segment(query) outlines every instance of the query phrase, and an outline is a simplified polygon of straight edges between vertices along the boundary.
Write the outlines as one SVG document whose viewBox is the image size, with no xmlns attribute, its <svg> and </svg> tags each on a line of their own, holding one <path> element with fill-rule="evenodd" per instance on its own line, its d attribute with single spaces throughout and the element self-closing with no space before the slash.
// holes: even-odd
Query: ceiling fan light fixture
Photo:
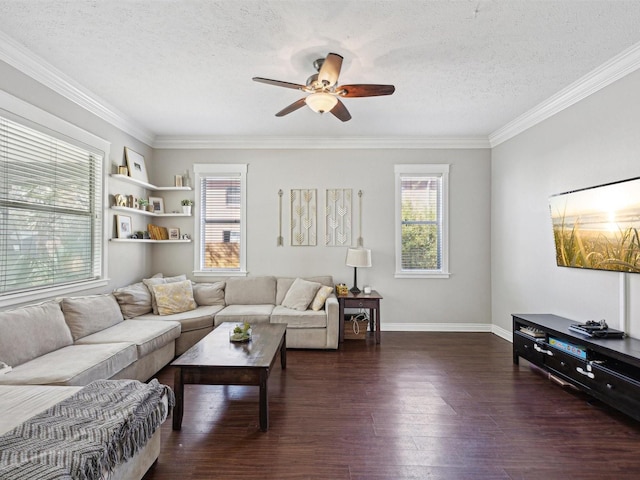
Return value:
<svg viewBox="0 0 640 480">
<path fill-rule="evenodd" d="M 318 92 L 310 95 L 305 98 L 305 103 L 315 112 L 319 113 L 323 113 L 331 111 L 334 107 L 337 104 L 338 100 L 335 96 L 328 93 Z"/>
</svg>

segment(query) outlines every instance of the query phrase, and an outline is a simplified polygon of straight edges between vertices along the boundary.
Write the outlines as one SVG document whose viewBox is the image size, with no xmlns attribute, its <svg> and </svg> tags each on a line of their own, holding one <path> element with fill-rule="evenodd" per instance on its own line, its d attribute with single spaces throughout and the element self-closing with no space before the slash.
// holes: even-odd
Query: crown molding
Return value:
<svg viewBox="0 0 640 480">
<path fill-rule="evenodd" d="M 152 144 L 155 137 L 153 133 L 142 127 L 103 100 L 34 53 L 4 33 L 0 31 L 0 59 L 18 70 L 114 126 L 148 145 Z"/>
<path fill-rule="evenodd" d="M 30 77 L 112 125 L 153 148 L 162 149 L 197 149 L 201 148 L 220 149 L 355 149 L 378 148 L 409 149 L 477 149 L 492 148 L 512 138 L 640 68 L 640 43 L 627 49 L 540 104 L 492 133 L 487 137 L 420 137 L 416 136 L 384 137 L 276 137 L 222 136 L 157 136 L 122 113 L 4 33 L 0 31 L 0 59 Z"/>
<path fill-rule="evenodd" d="M 487 137 L 436 137 L 432 138 L 408 136 L 404 137 L 281 137 L 274 136 L 264 137 L 234 136 L 158 136 L 153 143 L 153 148 L 160 149 L 320 149 L 356 149 L 379 148 L 408 149 L 480 149 L 491 148 Z"/>
<path fill-rule="evenodd" d="M 640 68 L 640 42 L 622 52 L 532 109 L 526 112 L 489 135 L 489 143 L 492 148 L 510 139 L 591 95 Z"/>
</svg>

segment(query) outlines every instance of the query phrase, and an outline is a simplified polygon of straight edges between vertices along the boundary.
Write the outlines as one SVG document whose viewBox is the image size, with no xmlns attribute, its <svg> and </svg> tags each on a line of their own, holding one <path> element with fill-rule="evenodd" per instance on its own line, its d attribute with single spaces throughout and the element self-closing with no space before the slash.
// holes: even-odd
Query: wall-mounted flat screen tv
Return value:
<svg viewBox="0 0 640 480">
<path fill-rule="evenodd" d="M 563 193 L 551 196 L 549 200 L 555 244 L 557 265 L 566 267 L 640 273 L 640 178 L 626 180 Z"/>
</svg>

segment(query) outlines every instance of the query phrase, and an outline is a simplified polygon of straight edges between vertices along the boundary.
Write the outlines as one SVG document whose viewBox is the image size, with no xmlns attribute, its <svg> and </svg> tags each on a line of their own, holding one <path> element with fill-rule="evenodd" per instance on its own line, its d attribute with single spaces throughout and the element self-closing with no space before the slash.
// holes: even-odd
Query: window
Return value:
<svg viewBox="0 0 640 480">
<path fill-rule="evenodd" d="M 417 278 L 448 277 L 448 176 L 449 166 L 440 164 L 424 164 L 420 165 L 395 165 L 396 198 L 396 278 Z"/>
<path fill-rule="evenodd" d="M 7 305 L 22 301 L 99 286 L 96 281 L 103 280 L 103 249 L 102 168 L 104 152 L 69 138 L 23 119 L 18 123 L 14 114 L 0 110 L 0 305 Z"/>
<path fill-rule="evenodd" d="M 246 165 L 225 164 L 209 165 L 194 165 L 196 176 L 196 197 L 200 199 L 196 206 L 199 224 L 196 229 L 197 235 L 196 270 L 199 274 L 226 275 L 246 275 L 246 269 Z"/>
</svg>

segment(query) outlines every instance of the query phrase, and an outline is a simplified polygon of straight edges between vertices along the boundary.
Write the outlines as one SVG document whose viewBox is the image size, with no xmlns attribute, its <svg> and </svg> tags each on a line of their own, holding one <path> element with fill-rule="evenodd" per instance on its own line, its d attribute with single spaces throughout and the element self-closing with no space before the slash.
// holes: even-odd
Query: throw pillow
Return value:
<svg viewBox="0 0 640 480">
<path fill-rule="evenodd" d="M 54 300 L 40 304 L 26 306 L 11 310 L 0 312 L 0 360 L 14 367 L 58 349 L 71 345 L 73 341 L 72 335 L 67 325 L 59 303 Z"/>
<path fill-rule="evenodd" d="M 283 300 L 282 305 L 287 308 L 303 311 L 306 310 L 309 305 L 314 298 L 318 290 L 321 286 L 321 284 L 304 280 L 297 277 L 287 292 Z"/>
<path fill-rule="evenodd" d="M 139 282 L 128 286 L 119 288 L 113 291 L 113 294 L 120 305 L 124 318 L 129 319 L 148 313 L 152 311 L 152 301 L 150 292 L 143 282 Z"/>
<path fill-rule="evenodd" d="M 152 291 L 151 286 L 155 285 L 178 282 L 186 280 L 186 275 L 185 274 L 172 277 L 157 278 L 143 279 L 143 283 L 146 285 L 149 290 L 151 296 L 151 300 L 152 308 L 154 314 L 158 315 L 158 309 L 153 290 Z"/>
<path fill-rule="evenodd" d="M 181 313 L 195 309 L 197 305 L 193 297 L 193 293 L 191 281 L 185 280 L 186 281 L 152 285 L 150 287 L 156 299 L 157 306 L 159 315 L 167 315 Z"/>
<path fill-rule="evenodd" d="M 327 298 L 332 294 L 334 288 L 327 286 L 321 286 L 317 292 L 311 304 L 311 309 L 315 311 L 319 311 L 323 308 Z"/>
<path fill-rule="evenodd" d="M 118 323 L 124 321 L 120 307 L 114 296 L 110 294 L 104 295 L 93 295 L 78 297 L 66 297 L 62 299 L 61 306 L 65 320 L 72 334 L 74 341 L 96 332 L 101 331 Z"/>
<path fill-rule="evenodd" d="M 194 299 L 198 305 L 204 305 L 208 306 L 215 305 L 225 305 L 224 296 L 225 298 L 225 284 L 224 280 L 219 282 L 211 283 L 197 283 L 193 285 L 193 291 Z"/>
</svg>

